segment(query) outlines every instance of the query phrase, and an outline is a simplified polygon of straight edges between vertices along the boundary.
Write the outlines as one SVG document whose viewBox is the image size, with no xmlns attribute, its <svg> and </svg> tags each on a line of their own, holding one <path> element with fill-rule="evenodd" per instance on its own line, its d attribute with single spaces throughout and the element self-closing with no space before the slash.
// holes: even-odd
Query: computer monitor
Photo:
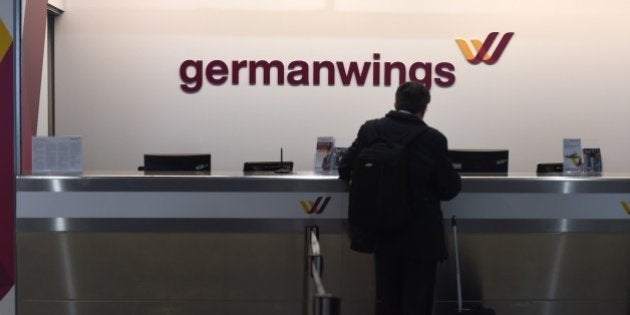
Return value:
<svg viewBox="0 0 630 315">
<path fill-rule="evenodd" d="M 449 150 L 449 156 L 455 169 L 460 173 L 468 175 L 507 175 L 508 170 L 509 154 L 509 150 Z"/>
<path fill-rule="evenodd" d="M 144 172 L 183 172 L 206 173 L 210 173 L 211 169 L 211 154 L 144 154 Z"/>
</svg>

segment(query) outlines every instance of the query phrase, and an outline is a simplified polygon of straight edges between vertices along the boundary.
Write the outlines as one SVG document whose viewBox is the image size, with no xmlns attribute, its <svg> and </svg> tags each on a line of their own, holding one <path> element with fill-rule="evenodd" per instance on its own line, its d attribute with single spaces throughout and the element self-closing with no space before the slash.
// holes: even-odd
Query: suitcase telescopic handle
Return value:
<svg viewBox="0 0 630 315">
<path fill-rule="evenodd" d="M 460 264 L 459 258 L 458 241 L 458 233 L 456 223 L 456 217 L 454 214 L 451 218 L 451 222 L 453 230 L 453 243 L 455 258 L 456 275 L 457 295 L 457 313 L 460 314 L 464 311 L 463 306 L 462 287 L 461 283 Z"/>
</svg>

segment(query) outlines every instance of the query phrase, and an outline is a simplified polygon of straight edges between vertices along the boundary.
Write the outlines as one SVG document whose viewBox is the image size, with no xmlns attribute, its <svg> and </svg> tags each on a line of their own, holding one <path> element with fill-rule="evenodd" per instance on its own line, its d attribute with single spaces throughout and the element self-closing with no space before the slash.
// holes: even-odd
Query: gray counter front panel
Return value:
<svg viewBox="0 0 630 315">
<path fill-rule="evenodd" d="M 18 178 L 17 215 L 18 300 L 20 315 L 113 314 L 156 314 L 161 315 L 220 314 L 293 315 L 302 313 L 302 281 L 305 226 L 313 224 L 320 226 L 322 253 L 325 259 L 324 282 L 328 291 L 341 297 L 343 315 L 372 315 L 374 286 L 372 257 L 350 251 L 346 231 L 346 185 L 332 176 L 295 175 L 266 177 L 228 176 L 146 176 L 138 174 L 118 176 L 26 176 Z M 630 216 L 625 206 L 630 200 L 630 177 L 564 178 L 522 177 L 464 178 L 462 195 L 444 205 L 445 218 L 458 215 L 464 299 L 469 303 L 481 303 L 495 309 L 498 314 L 589 315 L 593 314 L 626 315 L 630 313 Z M 456 295 L 453 258 L 438 266 L 438 283 L 436 295 L 436 315 L 454 313 Z M 325 209 L 312 206 L 318 198 L 330 198 Z M 452 240 L 449 232 L 447 238 L 452 257 Z"/>
<path fill-rule="evenodd" d="M 158 314 L 179 315 L 202 314 L 287 315 L 301 314 L 304 235 L 298 232 L 248 232 L 179 232 L 157 233 L 145 231 L 141 233 L 113 232 L 18 232 L 18 296 L 21 315 L 114 314 Z M 459 241 L 462 264 L 463 292 L 466 303 L 482 303 L 497 310 L 497 314 L 524 315 L 536 314 L 551 315 L 627 315 L 630 310 L 630 266 L 630 233 L 462 233 Z M 321 232 L 321 246 L 325 261 L 324 283 L 328 291 L 341 297 L 343 315 L 372 315 L 374 287 L 372 256 L 350 252 L 346 233 Z M 453 314 L 456 296 L 453 258 L 438 266 L 438 285 L 436 295 L 436 315 Z M 448 244 L 453 244 L 449 234 Z"/>
</svg>

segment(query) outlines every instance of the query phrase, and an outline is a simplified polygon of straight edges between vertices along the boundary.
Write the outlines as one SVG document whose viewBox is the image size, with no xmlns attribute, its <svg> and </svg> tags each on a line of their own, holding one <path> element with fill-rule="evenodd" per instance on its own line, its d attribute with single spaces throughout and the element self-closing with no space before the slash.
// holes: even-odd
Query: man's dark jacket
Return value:
<svg viewBox="0 0 630 315">
<path fill-rule="evenodd" d="M 357 137 L 342 159 L 339 169 L 340 179 L 350 181 L 354 161 L 360 150 L 380 136 L 391 141 L 398 141 L 413 130 L 417 128 L 428 128 L 410 144 L 409 186 L 412 194 L 413 217 L 409 219 L 409 223 L 399 231 L 380 234 L 376 246 L 376 253 L 442 260 L 447 257 L 442 214 L 440 201 L 452 199 L 459 193 L 461 186 L 461 180 L 448 158 L 448 149 L 446 137 L 436 129 L 429 127 L 421 120 L 417 116 L 402 112 L 391 111 L 385 117 L 378 119 L 376 133 L 371 124 L 365 123 L 359 130 Z"/>
</svg>

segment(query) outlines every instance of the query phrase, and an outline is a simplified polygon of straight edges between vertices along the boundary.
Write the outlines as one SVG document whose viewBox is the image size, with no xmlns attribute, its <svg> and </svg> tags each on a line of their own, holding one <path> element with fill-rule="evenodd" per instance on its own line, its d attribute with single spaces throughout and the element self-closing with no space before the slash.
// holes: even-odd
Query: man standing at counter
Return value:
<svg viewBox="0 0 630 315">
<path fill-rule="evenodd" d="M 423 120 L 430 98 L 430 92 L 426 87 L 416 82 L 406 82 L 398 87 L 395 97 L 395 109 L 379 119 L 369 121 L 362 125 L 355 140 L 342 160 L 339 168 L 340 178 L 352 184 L 352 173 L 361 151 L 377 141 L 385 141 L 395 143 L 402 143 L 404 138 L 411 137 L 406 149 L 407 169 L 406 187 L 409 191 L 409 204 L 411 210 L 403 225 L 395 229 L 378 231 L 375 236 L 374 256 L 376 281 L 376 298 L 375 311 L 376 315 L 403 315 L 431 314 L 433 306 L 436 266 L 438 262 L 447 258 L 442 215 L 440 201 L 452 199 L 459 193 L 461 186 L 461 179 L 450 163 L 447 154 L 447 138 L 437 130 L 428 126 Z"/>
</svg>

